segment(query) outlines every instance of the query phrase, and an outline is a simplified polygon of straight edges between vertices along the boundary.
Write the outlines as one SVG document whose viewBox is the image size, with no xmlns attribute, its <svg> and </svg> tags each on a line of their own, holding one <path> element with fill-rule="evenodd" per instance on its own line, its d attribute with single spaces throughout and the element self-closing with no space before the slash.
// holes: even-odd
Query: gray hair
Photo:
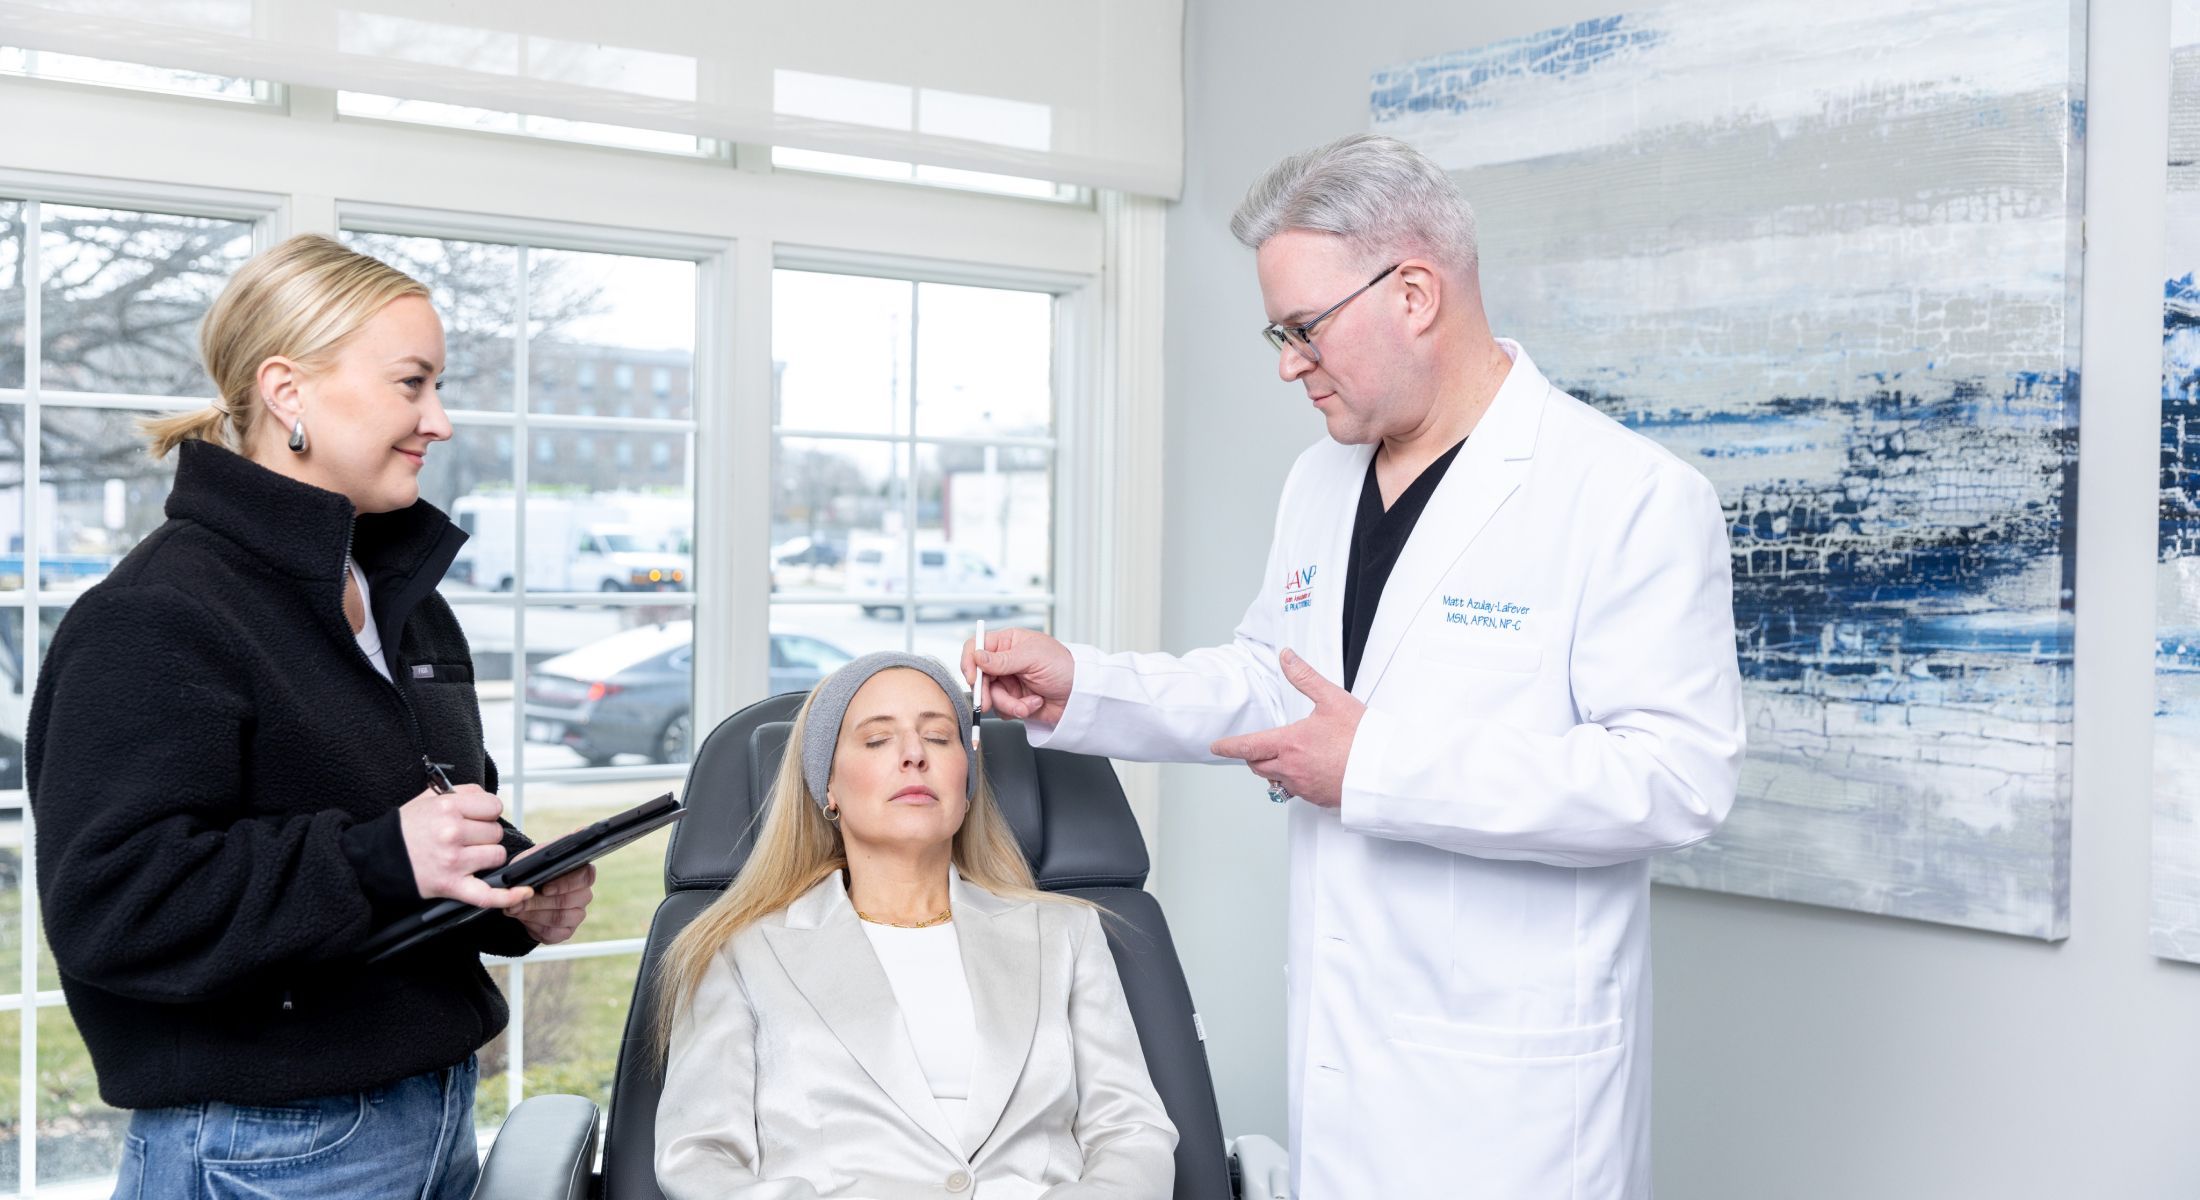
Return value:
<svg viewBox="0 0 2200 1200">
<path fill-rule="evenodd" d="M 1256 249 L 1280 232 L 1296 229 L 1330 233 L 1346 238 L 1368 259 L 1391 259 L 1403 254 L 1419 254 L 1470 276 L 1478 262 L 1474 213 L 1451 179 L 1431 159 L 1399 139 L 1373 134 L 1356 134 L 1285 158 L 1253 185 L 1231 219 L 1230 232 L 1245 246 Z"/>
</svg>

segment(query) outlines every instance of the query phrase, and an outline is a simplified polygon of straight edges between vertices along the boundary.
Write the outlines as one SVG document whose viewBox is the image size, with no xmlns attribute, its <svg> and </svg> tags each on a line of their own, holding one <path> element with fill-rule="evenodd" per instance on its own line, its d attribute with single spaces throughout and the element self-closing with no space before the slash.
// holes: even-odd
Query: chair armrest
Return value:
<svg viewBox="0 0 2200 1200">
<path fill-rule="evenodd" d="M 1282 1145 L 1263 1135 L 1243 1135 L 1230 1143 L 1230 1171 L 1237 1200 L 1291 1200 L 1290 1157 Z"/>
<path fill-rule="evenodd" d="M 568 1095 L 542 1095 L 529 1098 L 512 1110 L 496 1136 L 485 1161 L 472 1200 L 587 1200 L 591 1192 L 598 1137 L 598 1106 L 583 1097 Z"/>
</svg>

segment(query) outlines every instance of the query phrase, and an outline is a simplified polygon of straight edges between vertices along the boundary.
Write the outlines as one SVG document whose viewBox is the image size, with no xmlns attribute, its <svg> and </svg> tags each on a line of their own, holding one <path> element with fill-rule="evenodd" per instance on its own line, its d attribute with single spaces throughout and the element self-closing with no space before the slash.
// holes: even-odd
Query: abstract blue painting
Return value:
<svg viewBox="0 0 2200 1200">
<path fill-rule="evenodd" d="M 2152 945 L 2158 956 L 2200 962 L 2200 0 L 2173 0 L 2161 414 L 2162 477 L 2158 528 L 2156 693 Z"/>
<path fill-rule="evenodd" d="M 2084 19 L 2080 0 L 1759 0 L 1746 4 L 1668 6 L 1595 20 L 1378 71 L 1372 79 L 1372 128 L 1413 142 L 1450 171 L 1478 212 L 1485 298 L 1496 332 L 1519 338 L 1556 384 L 1669 447 L 1716 484 L 1731 524 L 1738 638 L 1751 740 L 1735 812 L 1714 840 L 1657 864 L 1659 881 L 2053 939 L 2068 932 L 2069 778 Z"/>
</svg>

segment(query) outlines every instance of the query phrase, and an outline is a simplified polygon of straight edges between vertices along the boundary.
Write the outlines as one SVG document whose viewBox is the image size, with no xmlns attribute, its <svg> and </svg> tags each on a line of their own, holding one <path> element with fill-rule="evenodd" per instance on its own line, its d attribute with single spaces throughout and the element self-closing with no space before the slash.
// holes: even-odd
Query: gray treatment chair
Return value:
<svg viewBox="0 0 2200 1200">
<path fill-rule="evenodd" d="M 1280 1200 L 1288 1195 L 1287 1157 L 1273 1140 L 1253 1135 L 1225 1145 L 1196 1012 L 1164 916 L 1143 887 L 1150 866 L 1142 838 L 1111 766 L 1105 759 L 1031 748 L 1019 723 L 988 719 L 983 734 L 987 768 L 1000 804 L 1042 888 L 1098 902 L 1117 916 L 1110 940 L 1156 1089 L 1179 1132 L 1173 1200 Z M 675 826 L 665 863 L 667 895 L 654 916 L 621 1046 L 606 1123 L 590 1100 L 565 1094 L 532 1097 L 510 1112 L 486 1160 L 474 1200 L 664 1200 L 653 1173 L 654 1137 L 662 1070 L 647 1037 L 660 957 L 671 940 L 727 886 L 752 848 L 758 810 L 766 801 L 802 695 L 797 692 L 766 699 L 724 720 L 697 749 L 684 791 L 690 812 Z M 598 1125 L 605 1129 L 598 1170 Z"/>
</svg>

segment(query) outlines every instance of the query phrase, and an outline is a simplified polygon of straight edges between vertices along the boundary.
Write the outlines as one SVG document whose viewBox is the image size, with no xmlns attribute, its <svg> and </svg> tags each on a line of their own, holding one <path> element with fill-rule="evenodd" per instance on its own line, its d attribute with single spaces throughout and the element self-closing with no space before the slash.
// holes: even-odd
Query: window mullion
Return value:
<svg viewBox="0 0 2200 1200">
<path fill-rule="evenodd" d="M 515 246 L 515 308 L 513 329 L 514 495 L 514 575 L 512 592 L 513 624 L 510 681 L 512 692 L 511 785 L 499 788 L 510 796 L 507 817 L 515 827 L 524 827 L 527 782 L 525 768 L 525 704 L 527 669 L 528 496 L 532 451 L 529 411 L 531 296 L 529 246 Z M 523 961 L 512 961 L 508 975 L 507 1076 L 508 1112 L 524 1100 L 526 967 Z"/>
<path fill-rule="evenodd" d="M 26 699 L 34 695 L 41 664 L 39 601 L 41 566 L 39 480 L 43 470 L 40 451 L 42 348 L 42 204 L 33 198 L 25 202 L 23 244 L 20 256 L 25 297 L 25 347 L 23 427 L 23 688 Z M 17 1120 L 20 1194 L 30 1195 L 35 1185 L 37 1141 L 37 969 L 40 920 L 36 872 L 34 816 L 27 802 L 22 811 L 23 849 L 19 874 L 20 948 L 19 1072 Z"/>
<path fill-rule="evenodd" d="M 918 432 L 916 416 L 920 362 L 922 285 L 912 282 L 910 286 L 909 365 L 906 402 L 909 440 L 898 449 L 906 456 L 905 497 L 905 550 L 907 561 L 903 592 L 906 598 L 902 614 L 904 626 L 904 651 L 913 651 L 917 623 L 918 553 L 916 546 L 919 521 L 918 495 L 921 485 L 919 451 L 913 440 Z"/>
</svg>

